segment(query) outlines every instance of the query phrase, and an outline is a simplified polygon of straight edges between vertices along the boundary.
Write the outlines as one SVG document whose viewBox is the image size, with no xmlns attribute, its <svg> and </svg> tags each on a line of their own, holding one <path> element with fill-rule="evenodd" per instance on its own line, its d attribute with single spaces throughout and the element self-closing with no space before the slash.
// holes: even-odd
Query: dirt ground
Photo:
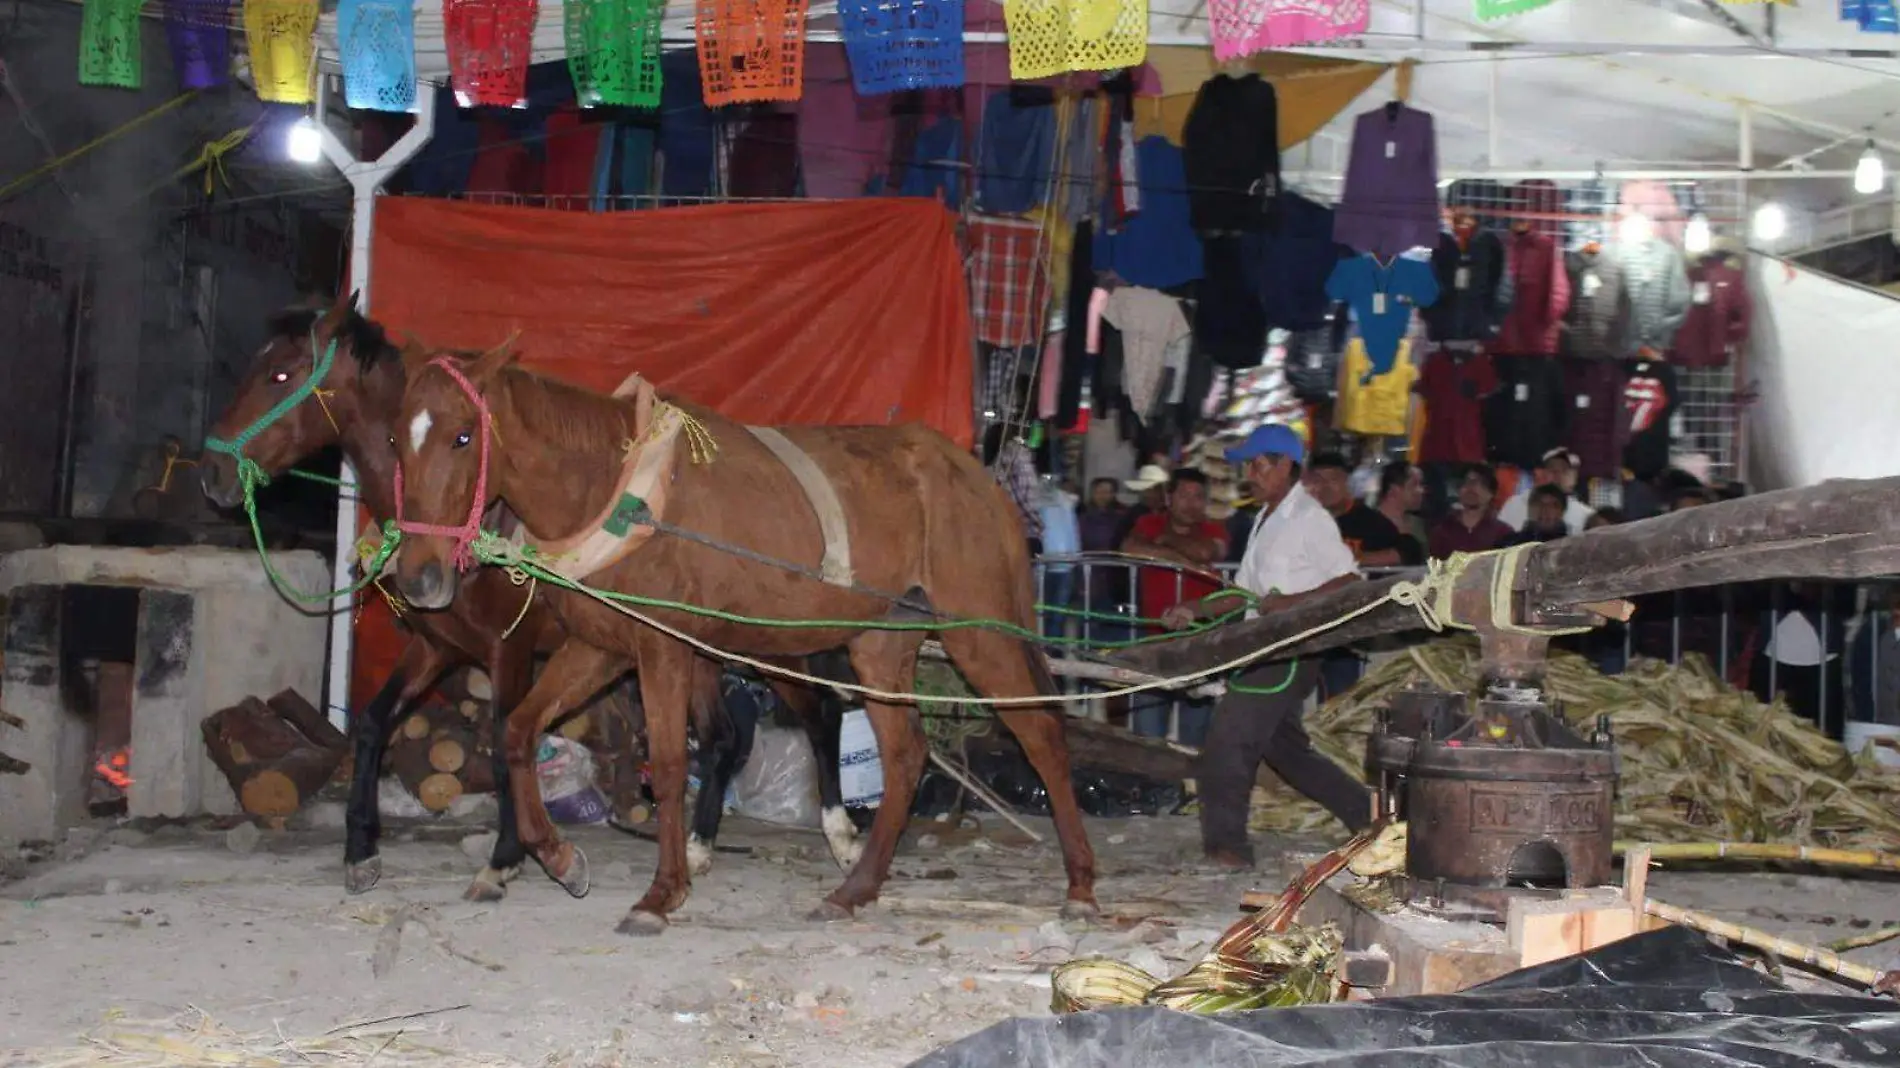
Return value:
<svg viewBox="0 0 1900 1068">
<path fill-rule="evenodd" d="M 569 1066 L 826 1064 L 827 1068 L 894 1067 L 1011 1015 L 1048 1012 L 1048 967 L 1078 952 L 1114 954 L 1155 971 L 1181 971 L 1227 923 L 1245 889 L 1283 885 L 1291 862 L 1245 876 L 1213 876 L 1192 868 L 1196 828 L 1191 818 L 1091 820 L 1104 908 L 1120 920 L 1093 929 L 1054 922 L 1063 887 L 1052 833 L 1038 846 L 998 822 L 974 832 L 920 821 L 908 835 L 884 903 L 852 922 L 826 925 L 804 916 L 839 879 L 819 835 L 729 819 L 715 865 L 665 936 L 642 940 L 616 935 L 613 926 L 646 885 L 656 853 L 652 843 L 605 827 L 572 831 L 591 859 L 592 893 L 575 901 L 537 871 L 517 881 L 500 905 L 466 905 L 459 894 L 477 866 L 462 846 L 480 822 L 392 824 L 386 837 L 382 884 L 359 898 L 340 889 L 340 828 L 235 833 L 208 826 L 104 827 L 74 834 L 60 852 L 0 889 L 0 1065 L 36 1065 L 137 1021 L 216 1022 L 259 1050 L 342 1033 L 387 1036 L 378 1064 L 423 1064 L 417 1044 L 447 1051 L 432 1063 Z M 1662 873 L 1650 883 L 1657 898 L 1814 942 L 1900 921 L 1894 883 L 1851 882 L 1810 874 Z M 1879 967 L 1900 966 L 1892 943 L 1853 955 Z M 426 906 L 396 941 L 390 919 L 405 905 Z M 1262 842 L 1264 858 L 1331 843 Z"/>
</svg>

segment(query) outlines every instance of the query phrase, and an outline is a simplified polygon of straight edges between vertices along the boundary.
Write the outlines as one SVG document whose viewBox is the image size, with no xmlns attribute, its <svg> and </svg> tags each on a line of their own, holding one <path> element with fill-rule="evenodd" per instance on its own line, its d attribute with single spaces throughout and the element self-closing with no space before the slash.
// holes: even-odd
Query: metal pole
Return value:
<svg viewBox="0 0 1900 1068">
<path fill-rule="evenodd" d="M 1501 167 L 1501 146 L 1499 108 L 1499 100 L 1501 92 L 1501 60 L 1494 56 L 1489 64 L 1489 81 L 1487 107 L 1488 164 L 1494 169 Z"/>
<path fill-rule="evenodd" d="M 356 295 L 358 311 L 368 315 L 370 304 L 375 201 L 384 182 L 430 140 L 434 126 L 436 87 L 424 81 L 418 84 L 414 126 L 375 161 L 359 161 L 323 119 L 324 84 L 327 78 L 320 75 L 317 115 L 324 155 L 352 186 L 353 198 L 349 283 Z M 353 650 L 353 613 L 343 610 L 331 616 L 326 707 L 333 722 L 341 728 L 347 724 Z M 358 475 L 346 459 L 339 474 L 346 488 L 339 489 L 333 565 L 333 589 L 349 586 L 360 515 L 355 495 L 350 489 Z"/>
<path fill-rule="evenodd" d="M 81 265 L 78 283 L 69 309 L 68 350 L 65 397 L 60 418 L 60 446 L 53 514 L 62 519 L 72 519 L 72 500 L 75 481 L 75 450 L 77 398 L 80 367 L 84 352 L 84 328 L 89 304 L 88 295 L 91 283 L 91 262 L 89 258 Z"/>
</svg>

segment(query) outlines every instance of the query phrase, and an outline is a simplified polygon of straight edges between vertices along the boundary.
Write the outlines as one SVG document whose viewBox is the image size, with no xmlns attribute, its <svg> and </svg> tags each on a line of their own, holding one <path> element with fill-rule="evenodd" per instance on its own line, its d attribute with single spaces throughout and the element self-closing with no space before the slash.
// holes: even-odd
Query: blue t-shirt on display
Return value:
<svg viewBox="0 0 1900 1068">
<path fill-rule="evenodd" d="M 1391 370 L 1415 309 L 1430 306 L 1439 298 L 1439 287 L 1428 262 L 1402 255 L 1382 265 L 1372 253 L 1341 260 L 1332 271 L 1325 288 L 1330 299 L 1347 302 L 1357 322 L 1370 368 L 1362 384 Z"/>
</svg>

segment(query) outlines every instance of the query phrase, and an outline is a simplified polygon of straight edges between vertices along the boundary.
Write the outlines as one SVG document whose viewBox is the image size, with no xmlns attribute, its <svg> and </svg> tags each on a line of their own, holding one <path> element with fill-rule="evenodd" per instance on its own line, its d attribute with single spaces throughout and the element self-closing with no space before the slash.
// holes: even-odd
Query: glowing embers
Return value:
<svg viewBox="0 0 1900 1068">
<path fill-rule="evenodd" d="M 258 99 L 269 102 L 304 104 L 313 101 L 314 34 L 319 12 L 318 0 L 245 0 L 243 14 L 252 74 Z"/>
<path fill-rule="evenodd" d="M 1215 58 L 1220 61 L 1270 50 L 1364 34 L 1368 29 L 1370 0 L 1208 0 L 1207 8 Z"/>
<path fill-rule="evenodd" d="M 665 7 L 664 0 L 565 0 L 563 5 L 564 33 L 570 71 L 580 106 L 611 105 L 652 108 L 660 105 L 662 82 L 660 55 L 661 20 Z"/>
<path fill-rule="evenodd" d="M 1038 79 L 1070 71 L 1101 71 L 1137 66 L 1145 60 L 1149 22 L 1147 0 L 1006 0 L 1005 13 L 1009 42 L 1011 78 Z"/>
<path fill-rule="evenodd" d="M 414 108 L 417 89 L 415 55 L 414 0 L 340 0 L 337 10 L 338 39 L 344 76 L 346 102 L 351 108 L 404 113 Z"/>
<path fill-rule="evenodd" d="M 806 19 L 808 0 L 697 0 L 695 26 L 704 102 L 713 106 L 755 101 L 792 100 L 801 99 Z"/>
<path fill-rule="evenodd" d="M 229 31 L 230 7 L 222 0 L 164 0 L 163 18 L 174 69 L 181 88 L 205 90 L 228 82 L 230 68 Z"/>
<path fill-rule="evenodd" d="M 964 0 L 840 0 L 838 7 L 842 39 L 849 57 L 854 86 L 860 94 L 871 95 L 912 89 L 961 87 L 965 80 L 963 35 Z"/>
<path fill-rule="evenodd" d="M 78 81 L 85 85 L 139 88 L 142 80 L 139 17 L 140 0 L 85 0 L 82 15 L 79 55 Z"/>
<path fill-rule="evenodd" d="M 483 105 L 510 107 L 526 107 L 525 85 L 538 9 L 538 0 L 444 0 L 445 40 L 452 88 L 460 107 Z"/>
</svg>

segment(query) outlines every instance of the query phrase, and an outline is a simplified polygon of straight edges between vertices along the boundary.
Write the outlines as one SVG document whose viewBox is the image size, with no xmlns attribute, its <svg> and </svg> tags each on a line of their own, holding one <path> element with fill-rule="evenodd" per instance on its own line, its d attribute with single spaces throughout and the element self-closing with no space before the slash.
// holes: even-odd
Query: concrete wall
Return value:
<svg viewBox="0 0 1900 1068">
<path fill-rule="evenodd" d="M 195 453 L 209 417 L 228 400 L 238 375 L 262 341 L 265 314 L 298 296 L 300 206 L 271 194 L 285 182 L 307 185 L 319 177 L 273 161 L 275 144 L 257 144 L 228 168 L 241 186 L 204 198 L 200 182 L 167 180 L 207 142 L 271 114 L 247 88 L 237 85 L 208 92 L 91 150 L 58 172 L 0 200 L 0 356 L 6 366 L 6 388 L 0 391 L 0 512 L 58 514 L 64 413 L 72 414 L 71 515 L 118 517 L 130 514 L 130 496 L 155 476 L 149 455 L 170 434 Z M 123 125 L 179 94 L 162 28 L 156 20 L 143 21 L 144 89 L 82 87 L 76 80 L 80 6 L 24 2 L 0 20 L 0 52 L 10 92 L 0 95 L 0 186 Z M 73 311 L 85 296 L 74 367 Z M 281 179 L 260 187 L 258 175 Z"/>
</svg>

